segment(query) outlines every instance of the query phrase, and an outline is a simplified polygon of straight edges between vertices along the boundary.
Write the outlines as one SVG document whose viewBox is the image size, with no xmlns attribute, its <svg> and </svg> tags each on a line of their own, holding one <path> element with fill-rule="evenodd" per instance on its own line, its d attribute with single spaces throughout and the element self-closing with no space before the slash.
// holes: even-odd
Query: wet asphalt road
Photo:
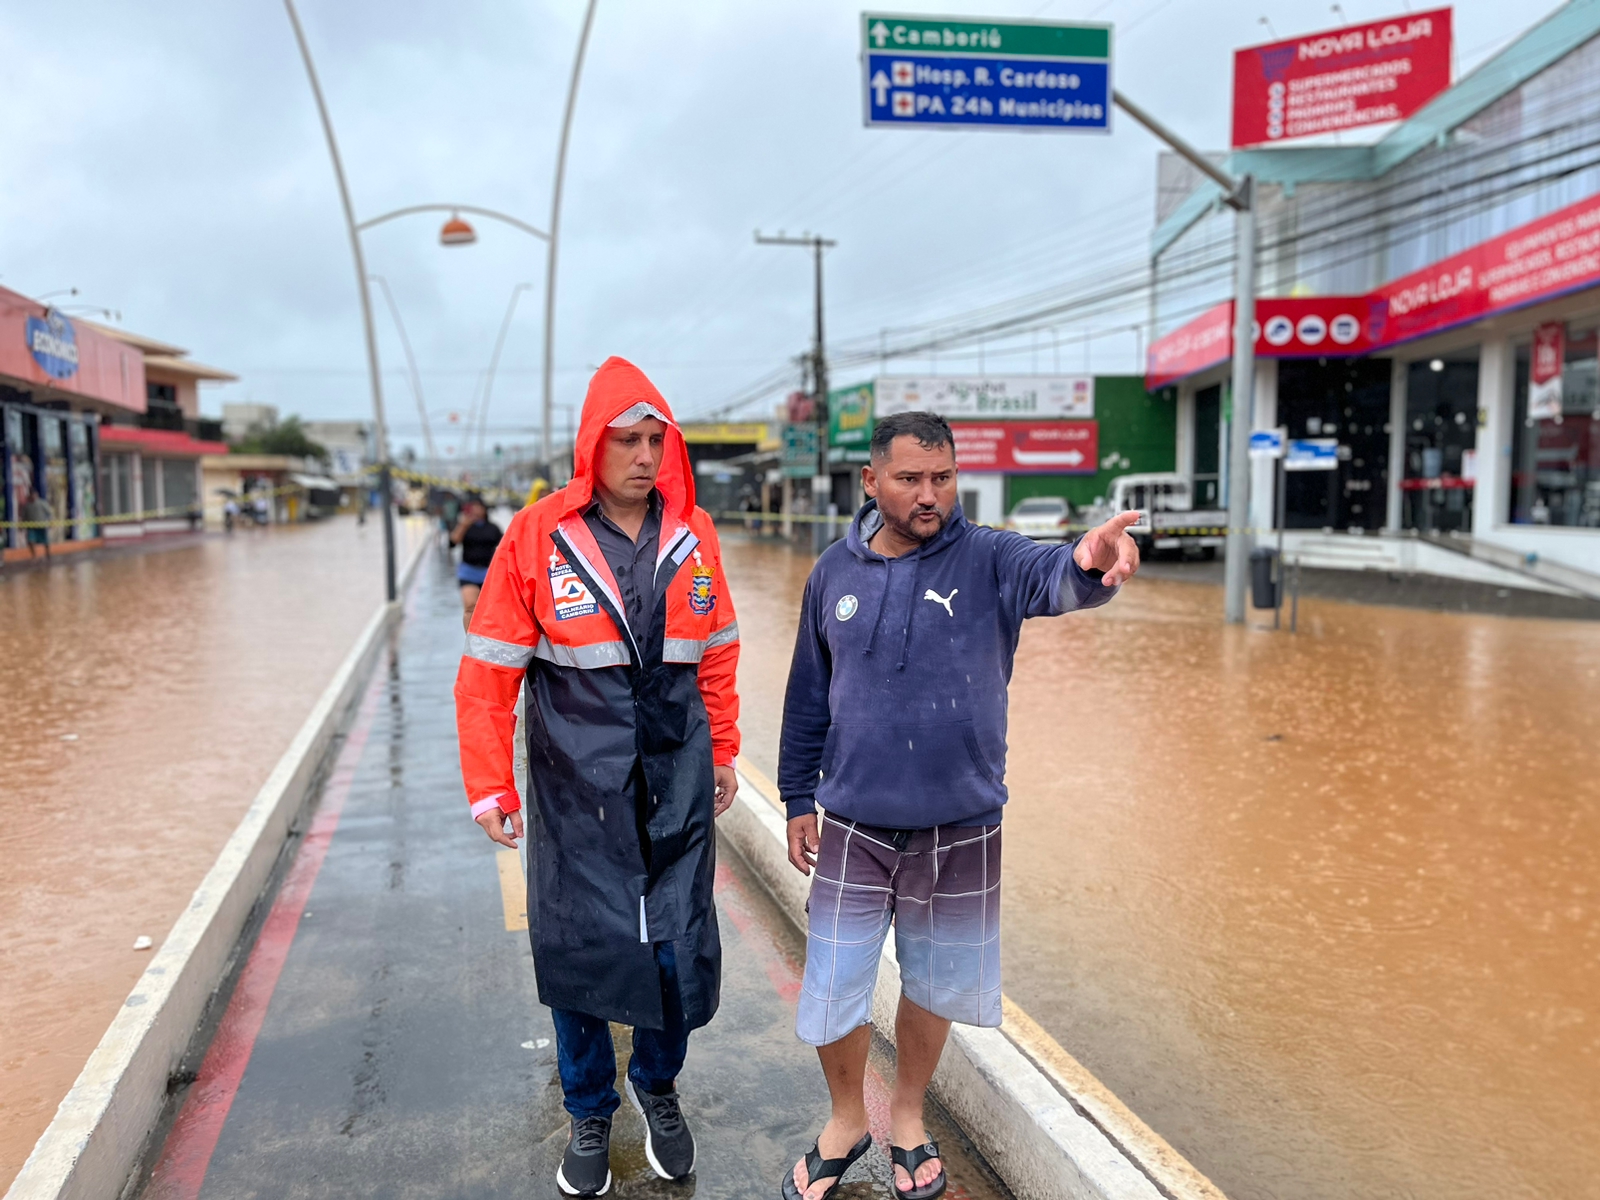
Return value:
<svg viewBox="0 0 1600 1200">
<path fill-rule="evenodd" d="M 447 566 L 430 555 L 408 600 L 408 614 L 366 697 L 249 956 L 214 1039 L 194 1051 L 200 1077 L 176 1099 L 175 1119 L 140 1193 L 147 1200 L 205 1197 L 555 1197 L 554 1172 L 567 1138 L 549 1011 L 539 1005 L 519 894 L 521 863 L 498 854 L 467 815 L 456 758 L 451 688 L 461 647 L 458 600 Z M 680 1184 L 657 1179 L 644 1160 L 640 1119 L 627 1103 L 617 1114 L 611 1152 L 615 1196 L 768 1197 L 826 1118 L 826 1091 L 812 1051 L 796 1041 L 791 1028 L 803 949 L 794 931 L 729 850 L 718 871 L 718 907 L 725 953 L 722 1007 L 714 1023 L 694 1035 L 679 1089 L 700 1146 L 697 1173 Z M 930 1128 L 943 1142 L 955 1198 L 1006 1195 L 954 1129 L 930 1112 Z M 873 1153 L 853 1170 L 841 1197 L 892 1196 L 887 1154 Z M 881 1047 L 868 1097 L 881 1142 L 887 1117 Z M 619 1029 L 619 1063 L 626 1063 L 626 1030 Z"/>
</svg>

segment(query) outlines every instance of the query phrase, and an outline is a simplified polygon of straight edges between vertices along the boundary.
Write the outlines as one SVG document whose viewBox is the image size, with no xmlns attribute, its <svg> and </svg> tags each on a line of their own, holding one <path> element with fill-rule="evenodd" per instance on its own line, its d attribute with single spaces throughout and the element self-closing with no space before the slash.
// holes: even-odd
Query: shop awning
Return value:
<svg viewBox="0 0 1600 1200">
<path fill-rule="evenodd" d="M 199 457 L 205 455 L 226 455 L 229 449 L 226 443 L 199 440 L 184 432 L 130 426 L 102 424 L 98 430 L 99 441 L 107 448 L 136 449 L 148 454 L 171 457 Z"/>
<path fill-rule="evenodd" d="M 340 485 L 331 478 L 306 474 L 292 474 L 288 477 L 292 483 L 311 491 L 340 491 Z"/>
</svg>

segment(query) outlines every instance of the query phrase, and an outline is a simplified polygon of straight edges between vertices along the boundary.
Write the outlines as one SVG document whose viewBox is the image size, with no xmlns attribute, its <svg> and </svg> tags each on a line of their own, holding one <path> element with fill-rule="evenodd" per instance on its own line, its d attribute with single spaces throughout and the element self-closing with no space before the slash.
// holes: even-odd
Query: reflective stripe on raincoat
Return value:
<svg viewBox="0 0 1600 1200">
<path fill-rule="evenodd" d="M 648 642 L 638 645 L 625 621 L 615 579 L 581 514 L 592 498 L 595 457 L 607 423 L 642 401 L 671 416 L 670 409 L 642 371 L 613 357 L 593 377 L 584 403 L 571 482 L 514 516 L 496 553 L 477 603 L 455 688 L 461 762 L 469 803 L 493 800 L 507 813 L 520 807 L 513 775 L 514 704 L 524 683 L 530 800 L 527 822 L 529 922 L 541 1002 L 630 1025 L 661 1028 L 663 1017 L 654 942 L 674 942 L 685 1017 L 690 1028 L 705 1024 L 716 1010 L 720 982 L 720 945 L 712 898 L 715 859 L 713 764 L 730 765 L 738 751 L 736 672 L 739 635 L 713 522 L 694 502 L 693 475 L 681 430 L 669 424 L 657 487 L 663 498 L 656 576 L 657 606 Z"/>
</svg>

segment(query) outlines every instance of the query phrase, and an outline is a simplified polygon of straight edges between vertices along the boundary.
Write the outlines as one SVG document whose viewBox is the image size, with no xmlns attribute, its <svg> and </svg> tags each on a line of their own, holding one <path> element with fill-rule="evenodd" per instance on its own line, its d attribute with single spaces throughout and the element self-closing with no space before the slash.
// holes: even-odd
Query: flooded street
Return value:
<svg viewBox="0 0 1600 1200">
<path fill-rule="evenodd" d="M 1600 1195 L 1600 758 L 1600 625 L 1302 601 L 1300 636 L 1223 626 L 1219 588 L 1140 578 L 1105 610 L 1026 626 L 1012 686 L 1004 937 L 1006 992 L 1235 1200 L 1417 1197 L 1571 1198 Z M 745 754 L 775 776 L 780 705 L 808 559 L 730 532 L 724 548 L 741 624 Z"/>
<path fill-rule="evenodd" d="M 5 758 L 0 810 L 0 1191 L 10 1182 L 150 956 L 132 951 L 136 937 L 162 938 L 383 597 L 381 528 L 340 519 L 187 541 L 178 549 L 125 548 L 96 559 L 0 576 L 0 750 Z M 421 527 L 401 522 L 396 530 L 402 564 Z"/>
<path fill-rule="evenodd" d="M 1222 626 L 1217 588 L 1169 579 L 1140 579 L 1107 609 L 1026 627 L 1012 687 L 1005 907 L 1008 994 L 1235 1200 L 1490 1196 L 1523 1200 L 1593 1196 L 1600 1171 L 1600 919 L 1599 624 L 1454 615 L 1303 600 L 1299 637 Z M 0 1189 L 10 1180 L 148 958 L 130 948 L 141 934 L 158 944 L 381 597 L 379 528 L 339 521 L 111 556 L 0 579 L 0 714 L 7 774 L 0 795 Z M 728 530 L 724 550 L 744 640 L 740 676 L 746 756 L 775 776 L 782 696 L 808 558 Z"/>
</svg>

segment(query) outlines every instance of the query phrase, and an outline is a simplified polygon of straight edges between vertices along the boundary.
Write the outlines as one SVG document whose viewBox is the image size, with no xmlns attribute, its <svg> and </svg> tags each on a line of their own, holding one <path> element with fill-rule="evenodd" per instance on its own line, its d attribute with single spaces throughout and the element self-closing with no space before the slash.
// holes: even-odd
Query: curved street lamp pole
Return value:
<svg viewBox="0 0 1600 1200">
<path fill-rule="evenodd" d="M 553 399 L 553 354 L 555 302 L 560 214 L 567 152 L 571 126 L 587 44 L 590 35 L 597 0 L 588 0 L 578 43 L 564 113 L 554 179 L 547 260 L 543 354 L 543 389 L 541 450 L 545 460 L 547 478 L 555 473 L 551 458 Z"/>
<path fill-rule="evenodd" d="M 499 359 L 521 292 L 532 290 L 533 284 L 520 282 L 513 290 L 492 353 L 477 422 L 478 428 L 477 448 L 479 455 L 483 452 L 488 410 Z"/>
<path fill-rule="evenodd" d="M 373 274 L 369 277 L 380 286 L 400 338 L 406 356 L 410 381 L 416 402 L 427 456 L 431 463 L 436 457 L 435 449 L 421 385 L 420 376 L 409 339 L 398 307 L 385 277 L 378 274 Z"/>
<path fill-rule="evenodd" d="M 350 240 L 360 298 L 376 435 L 376 448 L 379 461 L 379 488 L 382 499 L 386 596 L 391 603 L 397 599 L 397 581 L 388 438 L 369 285 L 360 236 L 332 124 L 305 36 L 293 0 L 283 0 L 305 66 L 329 150 Z"/>
<path fill-rule="evenodd" d="M 308 45 L 293 0 L 283 0 L 304 63 L 332 160 L 357 272 L 380 461 L 380 486 L 383 491 L 387 593 L 391 601 L 396 595 L 393 525 L 391 511 L 389 448 L 368 279 L 360 236 L 363 230 L 403 216 L 435 211 L 468 212 L 503 222 L 548 243 L 544 315 L 541 446 L 547 472 L 552 474 L 553 368 L 554 320 L 560 214 L 571 126 L 597 0 L 587 1 L 564 110 L 552 194 L 551 216 L 548 232 L 503 212 L 472 205 L 434 203 L 406 206 L 357 223 L 334 132 Z M 505 335 L 504 324 L 495 351 L 496 361 Z M 487 408 L 487 389 L 482 407 Z M 518 292 L 513 293 L 513 309 Z"/>
</svg>

